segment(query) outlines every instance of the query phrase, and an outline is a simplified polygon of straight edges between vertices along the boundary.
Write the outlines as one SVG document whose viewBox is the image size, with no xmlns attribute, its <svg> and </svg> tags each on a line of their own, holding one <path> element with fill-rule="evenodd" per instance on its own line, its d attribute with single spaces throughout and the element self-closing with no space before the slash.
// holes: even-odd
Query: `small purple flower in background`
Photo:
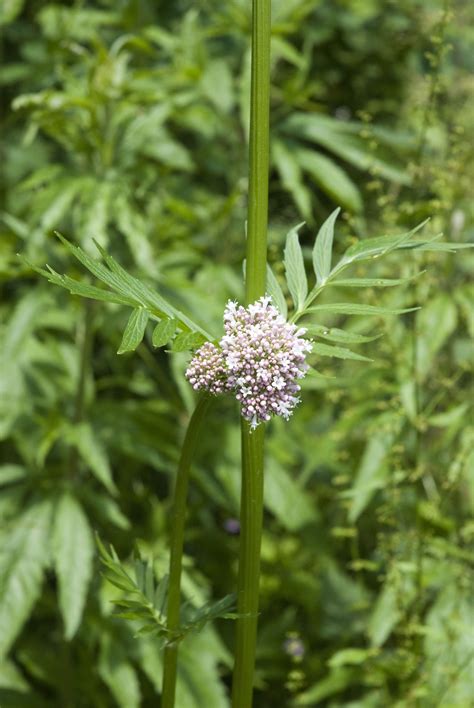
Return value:
<svg viewBox="0 0 474 708">
<path fill-rule="evenodd" d="M 223 525 L 224 530 L 231 535 L 236 535 L 240 533 L 240 520 L 231 517 L 224 520 Z"/>
<path fill-rule="evenodd" d="M 305 652 L 305 648 L 303 642 L 295 633 L 291 633 L 288 637 L 283 643 L 283 647 L 286 653 L 294 659 L 297 660 L 302 660 L 304 656 Z"/>
<path fill-rule="evenodd" d="M 197 350 L 186 372 L 186 376 L 193 387 L 215 393 L 232 392 L 241 405 L 243 417 L 249 421 L 252 428 L 276 415 L 288 418 L 299 401 L 298 392 L 300 388 L 297 380 L 303 377 L 309 367 L 305 361 L 306 353 L 311 350 L 312 344 L 302 337 L 307 331 L 287 322 L 271 303 L 271 298 L 266 296 L 245 308 L 232 301 L 228 302 L 224 314 L 224 326 L 225 334 L 219 342 L 220 348 L 208 342 Z"/>
</svg>

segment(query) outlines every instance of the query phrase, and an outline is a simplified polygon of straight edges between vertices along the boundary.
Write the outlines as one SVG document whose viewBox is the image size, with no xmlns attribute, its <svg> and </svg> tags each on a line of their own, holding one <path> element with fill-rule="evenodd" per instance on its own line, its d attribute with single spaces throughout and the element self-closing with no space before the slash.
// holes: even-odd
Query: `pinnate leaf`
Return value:
<svg viewBox="0 0 474 708">
<path fill-rule="evenodd" d="M 59 587 L 59 604 L 64 623 L 66 639 L 71 639 L 75 634 L 80 624 L 91 577 L 94 551 L 93 535 L 86 516 L 79 502 L 71 494 L 64 494 L 59 501 L 55 513 L 53 532 L 53 549 L 54 561 Z"/>
<path fill-rule="evenodd" d="M 21 630 L 40 594 L 44 568 L 49 560 L 49 542 L 51 522 L 51 505 L 49 501 L 42 501 L 34 504 L 17 519 L 13 531 L 3 539 L 0 551 L 0 657 L 5 655 Z"/>
</svg>

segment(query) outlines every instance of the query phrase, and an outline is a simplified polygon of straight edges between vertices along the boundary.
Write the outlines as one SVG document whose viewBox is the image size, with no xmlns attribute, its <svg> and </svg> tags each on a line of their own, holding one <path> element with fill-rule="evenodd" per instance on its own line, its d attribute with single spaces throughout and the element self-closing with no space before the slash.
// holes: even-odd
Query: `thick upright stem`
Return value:
<svg viewBox="0 0 474 708">
<path fill-rule="evenodd" d="M 173 505 L 168 599 L 167 614 L 167 628 L 172 632 L 179 627 L 181 597 L 180 588 L 187 495 L 191 463 L 195 453 L 203 420 L 211 401 L 210 396 L 204 395 L 199 400 L 191 417 L 182 446 L 177 472 Z M 171 643 L 165 648 L 164 657 L 163 673 L 162 708 L 173 708 L 175 700 L 178 648 L 177 643 Z"/>
<path fill-rule="evenodd" d="M 251 105 L 250 110 L 249 161 L 248 228 L 246 255 L 246 300 L 248 305 L 265 294 L 266 275 L 268 200 L 269 145 L 269 119 L 271 0 L 253 0 L 252 29 Z"/>
<path fill-rule="evenodd" d="M 241 507 L 241 529 L 238 592 L 238 614 L 234 674 L 233 681 L 232 704 L 233 708 L 250 708 L 252 700 L 256 645 L 259 596 L 260 552 L 262 529 L 263 505 L 264 429 L 263 425 L 252 432 L 247 422 L 242 420 L 242 484 Z"/>
<path fill-rule="evenodd" d="M 232 698 L 232 708 L 251 708 L 252 700 L 256 646 L 259 593 L 260 555 L 263 509 L 264 425 L 252 431 L 247 421 L 242 420 L 242 467 L 241 532 L 238 589 L 238 614 Z M 268 208 L 269 134 L 270 54 L 271 0 L 253 0 L 252 29 L 252 66 L 250 128 L 249 171 L 248 226 L 246 258 L 246 303 L 250 304 L 265 294 Z"/>
</svg>

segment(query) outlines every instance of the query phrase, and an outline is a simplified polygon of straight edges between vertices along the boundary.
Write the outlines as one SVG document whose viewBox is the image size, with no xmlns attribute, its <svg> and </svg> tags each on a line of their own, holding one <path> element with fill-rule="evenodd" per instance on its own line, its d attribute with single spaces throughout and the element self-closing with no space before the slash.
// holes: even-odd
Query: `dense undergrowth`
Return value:
<svg viewBox="0 0 474 708">
<path fill-rule="evenodd" d="M 242 267 L 246 194 L 249 75 L 249 3 L 140 1 L 63 3 L 12 0 L 2 6 L 2 207 L 0 229 L 1 336 L 0 391 L 0 706 L 125 708 L 156 705 L 161 679 L 161 650 L 151 638 L 134 638 L 134 627 L 111 614 L 116 591 L 100 574 L 93 531 L 131 562 L 135 540 L 159 578 L 167 571 L 170 493 L 180 444 L 195 396 L 183 376 L 189 353 L 154 351 L 149 330 L 135 354 L 117 355 L 128 314 L 118 305 L 84 301 L 48 284 L 17 256 L 88 281 L 52 230 L 58 230 L 95 257 L 94 238 L 122 264 L 202 322 L 202 312 L 218 334 L 225 300 L 243 298 Z M 468 707 L 472 698 L 472 575 L 474 432 L 469 414 L 473 331 L 469 277 L 472 254 L 396 252 L 363 268 L 364 278 L 414 278 L 395 288 L 328 287 L 324 302 L 360 302 L 394 309 L 423 308 L 398 317 L 326 316 L 320 323 L 362 335 L 384 334 L 358 348 L 372 363 L 321 358 L 304 385 L 305 403 L 288 423 L 275 419 L 268 428 L 256 706 Z M 287 228 L 305 220 L 299 237 L 308 260 L 317 227 L 338 204 L 343 208 L 333 246 L 338 256 L 361 238 L 405 231 L 431 216 L 424 234 L 464 242 L 473 238 L 472 204 L 469 200 L 473 106 L 468 3 L 276 0 L 273 5 L 269 262 L 278 264 Z M 190 491 L 183 593 L 192 604 L 201 604 L 234 591 L 238 546 L 240 436 L 233 402 L 217 399 L 202 438 Z M 227 707 L 234 623 L 220 620 L 183 640 L 178 708 Z"/>
</svg>

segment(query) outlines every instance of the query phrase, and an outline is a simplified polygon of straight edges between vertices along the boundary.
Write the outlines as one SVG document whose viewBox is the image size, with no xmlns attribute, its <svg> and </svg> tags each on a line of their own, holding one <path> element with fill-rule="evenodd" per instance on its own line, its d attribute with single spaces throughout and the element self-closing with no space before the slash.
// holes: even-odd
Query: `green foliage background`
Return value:
<svg viewBox="0 0 474 708">
<path fill-rule="evenodd" d="M 0 441 L 0 705 L 5 708 L 156 706 L 161 680 L 161 653 L 154 640 L 134 637 L 134 626 L 113 616 L 111 600 L 120 593 L 100 576 L 93 530 L 131 562 L 135 540 L 160 579 L 166 571 L 170 493 L 180 442 L 194 399 L 182 376 L 189 354 L 153 350 L 150 330 L 135 354 L 117 355 L 127 318 L 124 306 L 84 301 L 46 283 L 15 254 L 86 281 L 87 277 L 52 233 L 55 228 L 95 256 L 93 237 L 125 266 L 218 336 L 224 303 L 229 297 L 241 300 L 246 184 L 246 142 L 249 87 L 249 1 L 196 3 L 140 0 L 64 3 L 10 0 L 2 3 L 2 207 L 0 229 Z M 261 613 L 255 706 L 470 707 L 474 651 L 472 599 L 474 468 L 469 392 L 473 328 L 469 274 L 473 258 L 468 250 L 456 254 L 399 252 L 352 274 L 380 278 L 425 274 L 395 289 L 329 289 L 325 302 L 341 300 L 397 308 L 422 305 L 420 312 L 389 318 L 339 317 L 320 322 L 382 337 L 359 348 L 373 363 L 319 358 L 315 366 L 325 377 L 308 376 L 301 405 L 289 423 L 274 420 L 269 427 Z M 272 168 L 270 178 L 270 260 L 279 278 L 286 230 L 305 219 L 300 238 L 308 259 L 317 227 L 337 205 L 344 207 L 334 242 L 337 254 L 363 237 L 406 231 L 429 215 L 428 235 L 443 231 L 448 240 L 469 241 L 474 232 L 469 167 L 472 162 L 472 13 L 467 2 L 275 0 L 273 8 Z M 234 591 L 238 538 L 226 531 L 228 520 L 239 516 L 239 449 L 238 411 L 230 401 L 217 400 L 208 421 L 192 480 L 183 590 L 187 600 L 199 605 Z M 182 641 L 178 708 L 227 707 L 234 623 L 221 620 Z M 305 645 L 303 657 L 291 656 L 291 641 L 299 640 Z"/>
</svg>

